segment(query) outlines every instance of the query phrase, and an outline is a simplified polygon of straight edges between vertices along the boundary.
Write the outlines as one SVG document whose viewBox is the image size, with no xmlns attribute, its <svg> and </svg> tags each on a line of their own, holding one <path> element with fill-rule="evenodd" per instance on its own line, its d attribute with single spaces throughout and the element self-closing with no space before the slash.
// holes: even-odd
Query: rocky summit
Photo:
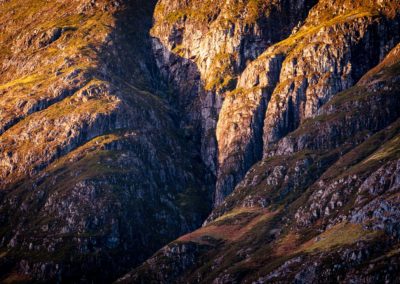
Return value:
<svg viewBox="0 0 400 284">
<path fill-rule="evenodd" d="M 242 283 L 399 283 L 400 275 L 400 2 L 396 0 L 7 0 L 0 0 L 0 283 L 208 283 L 219 284 Z"/>
</svg>

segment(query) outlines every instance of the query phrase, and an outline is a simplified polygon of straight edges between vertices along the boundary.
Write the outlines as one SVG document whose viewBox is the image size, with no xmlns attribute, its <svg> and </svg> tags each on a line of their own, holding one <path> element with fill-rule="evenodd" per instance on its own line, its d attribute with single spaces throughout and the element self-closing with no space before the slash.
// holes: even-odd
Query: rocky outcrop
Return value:
<svg viewBox="0 0 400 284">
<path fill-rule="evenodd" d="M 182 276 L 185 271 L 194 265 L 197 264 L 199 255 L 208 247 L 206 246 L 193 243 L 181 244 L 174 244 L 168 245 L 160 250 L 157 254 L 148 260 L 146 262 L 143 266 L 143 271 L 150 269 L 158 272 L 152 275 L 140 274 L 128 274 L 116 281 L 116 283 L 146 283 L 150 282 L 159 283 L 169 283 L 178 281 Z M 162 267 L 157 267 L 153 265 L 158 265 L 158 259 L 164 257 L 172 259 L 171 265 L 166 265 Z"/>
<path fill-rule="evenodd" d="M 218 171 L 215 198 L 215 204 L 220 204 L 231 191 L 241 180 L 248 169 L 257 161 L 261 159 L 263 150 L 262 133 L 264 116 L 272 93 L 279 79 L 279 74 L 283 58 L 282 54 L 262 60 L 257 60 L 248 66 L 239 78 L 236 90 L 226 96 L 219 117 L 216 133 L 219 151 L 218 160 L 219 167 Z M 255 79 L 254 74 L 260 74 Z"/>
<path fill-rule="evenodd" d="M 384 8 L 363 3 L 331 7 L 338 10 L 328 15 L 320 13 L 327 4 L 321 0 L 311 11 L 303 26 L 297 30 L 287 39 L 269 48 L 242 73 L 233 96 L 228 96 L 223 106 L 218 123 L 217 136 L 219 151 L 219 166 L 216 191 L 216 203 L 219 204 L 241 180 L 246 172 L 253 164 L 261 159 L 261 155 L 252 149 L 264 146 L 264 155 L 270 155 L 270 147 L 287 134 L 297 128 L 301 122 L 318 114 L 319 109 L 336 94 L 354 85 L 360 77 L 379 62 L 398 40 L 396 35 L 392 36 L 390 31 L 398 28 L 398 21 L 387 19 L 388 15 L 377 19 L 378 10 Z M 263 129 L 263 142 L 257 137 L 262 131 L 247 132 L 254 127 Z M 359 59 L 359 54 L 368 54 L 369 61 Z M 276 62 L 272 73 L 268 67 L 271 61 Z M 264 96 L 268 99 L 258 99 Z M 254 100 L 254 93 L 258 94 Z M 253 122 L 249 125 L 248 119 Z"/>
<path fill-rule="evenodd" d="M 387 47 L 392 46 L 397 39 L 391 37 L 392 25 L 397 26 L 397 22 L 385 24 L 386 20 L 382 18 L 383 24 L 378 24 L 371 18 L 365 17 L 356 19 L 345 24 L 338 23 L 327 27 L 323 27 L 314 34 L 306 39 L 304 43 L 299 46 L 300 50 L 289 55 L 285 60 L 280 77 L 285 79 L 278 86 L 273 95 L 265 118 L 264 135 L 264 145 L 266 152 L 270 145 L 298 127 L 300 122 L 317 114 L 319 108 L 323 105 L 334 95 L 354 85 L 361 77 L 365 73 L 379 62 L 379 56 L 388 52 Z M 359 54 L 365 54 L 371 61 L 358 59 Z"/>
<path fill-rule="evenodd" d="M 122 107 L 118 98 L 109 91 L 108 86 L 104 85 L 89 85 L 67 100 L 54 105 L 43 112 L 31 116 L 29 120 L 25 120 L 5 133 L 1 136 L 2 153 L 1 162 L 2 167 L 1 176 L 3 189 L 7 187 L 11 182 L 15 182 L 19 177 L 32 176 L 44 168 L 51 162 L 61 155 L 64 155 L 81 144 L 92 139 L 97 136 L 115 129 L 126 127 L 126 120 L 125 111 L 120 111 Z M 103 105 L 100 108 L 96 108 L 95 103 Z M 65 111 L 65 115 L 60 117 L 63 111 Z"/>
<path fill-rule="evenodd" d="M 355 203 L 356 207 L 353 211 L 350 221 L 367 225 L 368 227 L 374 230 L 384 230 L 389 234 L 397 238 L 400 234 L 400 228 L 398 224 L 398 221 L 400 217 L 399 204 L 397 193 L 399 189 L 399 161 L 397 161 L 381 167 L 378 171 L 374 172 L 369 178 L 365 180 L 358 190 L 357 195 L 357 199 Z M 369 198 L 370 202 L 367 201 Z"/>
</svg>

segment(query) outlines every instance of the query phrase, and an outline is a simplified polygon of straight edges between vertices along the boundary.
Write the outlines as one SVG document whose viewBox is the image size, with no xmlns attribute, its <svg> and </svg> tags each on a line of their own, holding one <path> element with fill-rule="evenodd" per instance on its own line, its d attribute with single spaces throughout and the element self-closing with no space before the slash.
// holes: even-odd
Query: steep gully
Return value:
<svg viewBox="0 0 400 284">
<path fill-rule="evenodd" d="M 152 30 L 153 46 L 157 63 L 162 75 L 176 92 L 176 100 L 183 117 L 181 125 L 201 148 L 202 159 L 216 177 L 216 188 L 214 196 L 214 204 L 219 205 L 254 163 L 262 158 L 263 147 L 262 136 L 265 114 L 269 99 L 278 82 L 284 56 L 278 55 L 267 62 L 261 64 L 265 71 L 262 78 L 254 79 L 262 71 L 251 69 L 249 62 L 257 58 L 269 47 L 289 36 L 293 29 L 304 20 L 316 1 L 282 1 L 260 9 L 259 14 L 252 22 L 247 22 L 243 19 L 239 19 L 233 24 L 224 27 L 224 20 L 232 2 L 221 2 L 214 7 L 214 16 L 204 22 L 193 20 L 189 17 L 171 23 L 166 20 L 168 13 L 172 14 L 184 8 L 179 1 L 160 1 L 157 7 L 163 7 L 164 18 L 159 16 L 160 12 L 156 10 L 155 25 Z M 189 9 L 206 9 L 196 0 L 187 5 Z M 230 73 L 224 80 L 221 87 L 213 82 L 224 75 L 224 71 Z M 252 93 L 242 94 L 249 101 L 242 101 L 240 94 L 242 89 L 252 89 Z M 254 85 L 248 86 L 251 80 L 257 80 Z M 236 94 L 228 96 L 232 90 L 236 90 Z M 282 10 L 286 16 L 282 18 Z M 178 46 L 182 51 L 177 52 Z M 266 8 L 272 10 L 267 13 Z"/>
<path fill-rule="evenodd" d="M 319 18 L 322 5 L 331 5 L 321 1 L 280 1 L 274 9 L 250 23 L 240 19 L 231 26 L 219 26 L 224 18 L 228 4 L 217 4 L 213 17 L 205 22 L 198 22 L 188 16 L 170 23 L 165 15 L 184 8 L 179 1 L 160 1 L 158 5 L 162 11 L 155 12 L 155 25 L 152 30 L 154 57 L 162 76 L 174 91 L 176 104 L 183 118 L 179 124 L 201 149 L 202 159 L 216 177 L 214 205 L 218 206 L 242 179 L 248 170 L 265 155 L 276 142 L 297 128 L 304 120 L 315 116 L 320 108 L 336 94 L 353 86 L 368 70 L 377 65 L 398 41 L 398 36 L 390 32 L 397 29 L 396 21 L 385 20 L 375 21 L 374 16 L 351 15 L 352 9 L 357 9 L 357 4 L 348 5 L 349 17 L 355 17 L 344 26 L 341 22 L 325 25 Z M 233 67 L 229 74 L 235 78 L 230 84 L 210 88 L 210 82 L 225 71 L 222 58 L 229 57 L 228 64 Z M 302 34 L 297 49 L 283 48 L 275 44 L 285 39 L 296 41 L 297 34 Z M 201 10 L 202 6 L 194 1 L 187 5 Z M 285 11 L 286 17 L 281 17 L 281 11 Z M 321 30 L 314 34 L 314 27 Z M 302 24 L 304 32 L 298 30 Z"/>
<path fill-rule="evenodd" d="M 208 176 L 207 181 L 214 185 L 214 206 L 218 206 L 243 178 L 248 170 L 263 157 L 275 152 L 273 147 L 276 142 L 298 128 L 301 122 L 318 114 L 319 109 L 335 95 L 351 87 L 369 70 L 378 64 L 395 45 L 398 40 L 397 35 L 390 32 L 398 27 L 396 22 L 379 23 L 368 17 L 357 19 L 342 31 L 339 24 L 322 28 L 320 33 L 307 38 L 307 43 L 301 52 L 281 51 L 274 45 L 297 32 L 300 25 L 316 19 L 317 10 L 316 1 L 293 1 L 289 0 L 280 2 L 280 9 L 274 10 L 265 18 L 260 18 L 254 23 L 239 23 L 235 26 L 214 32 L 209 28 L 202 32 L 203 40 L 199 36 L 192 42 L 186 43 L 198 29 L 204 28 L 190 23 L 190 19 L 180 20 L 171 26 L 158 28 L 163 22 L 157 24 L 157 18 L 151 32 L 151 47 L 152 53 L 149 58 L 149 46 L 142 49 L 142 56 L 146 59 L 152 73 L 145 76 L 153 78 L 154 92 L 166 100 L 177 127 L 181 128 L 186 139 L 188 139 L 201 155 L 202 160 L 214 177 Z M 237 59 L 229 63 L 235 66 L 234 71 L 237 77 L 233 85 L 219 89 L 206 87 L 211 65 L 199 65 L 199 58 L 216 57 L 218 53 L 225 53 L 222 46 L 231 52 L 238 52 Z M 120 68 L 121 61 L 112 66 L 112 60 L 106 59 L 107 74 L 117 74 L 117 78 L 132 77 L 133 71 L 126 73 L 127 68 Z M 271 33 L 270 27 L 272 23 L 281 27 L 277 33 Z M 188 44 L 184 54 L 178 52 L 175 47 Z M 286 10 L 289 16 L 283 20 L 279 17 L 281 9 Z M 326 42 L 316 48 L 312 43 L 319 40 Z M 204 46 L 216 46 L 215 50 L 200 50 Z M 207 25 L 211 26 L 219 17 L 218 13 Z M 177 1 L 172 1 L 170 9 L 175 9 Z M 163 1 L 153 2 L 154 7 L 161 5 Z M 339 39 L 328 38 L 333 32 Z M 121 54 L 112 58 L 123 58 L 125 54 Z M 124 70 L 119 75 L 117 70 Z M 199 51 L 196 45 L 202 46 Z M 223 7 L 219 13 L 223 13 Z"/>
</svg>

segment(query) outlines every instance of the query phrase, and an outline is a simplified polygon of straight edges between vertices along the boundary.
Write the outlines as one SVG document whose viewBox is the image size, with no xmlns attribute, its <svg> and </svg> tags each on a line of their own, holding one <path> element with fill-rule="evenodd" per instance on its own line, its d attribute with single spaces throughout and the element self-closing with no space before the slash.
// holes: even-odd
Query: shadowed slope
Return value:
<svg viewBox="0 0 400 284">
<path fill-rule="evenodd" d="M 6 48 L 10 43 L 10 48 L 3 58 L 1 97 L 3 130 L 0 137 L 1 188 L 0 197 L 1 281 L 20 277 L 44 281 L 86 281 L 109 282 L 132 266 L 139 263 L 167 242 L 199 226 L 209 211 L 211 192 L 208 184 L 207 173 L 196 152 L 176 127 L 178 115 L 163 98 L 164 91 L 153 62 L 148 32 L 151 26 L 155 2 L 127 1 L 78 1 L 73 5 L 69 2 L 43 3 L 34 1 L 23 5 L 17 1 L 1 2 L 4 15 L 3 19 L 9 36 L 2 38 Z M 23 30 L 12 30 L 12 25 L 23 26 Z M 54 18 L 47 15 L 61 10 Z"/>
</svg>

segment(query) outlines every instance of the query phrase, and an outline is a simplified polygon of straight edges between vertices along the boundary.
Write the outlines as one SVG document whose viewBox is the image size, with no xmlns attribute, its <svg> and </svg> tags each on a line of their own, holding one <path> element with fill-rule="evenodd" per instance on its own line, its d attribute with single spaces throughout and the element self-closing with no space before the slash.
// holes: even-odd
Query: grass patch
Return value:
<svg viewBox="0 0 400 284">
<path fill-rule="evenodd" d="M 266 222 L 272 218 L 279 211 L 272 212 L 262 209 L 258 209 L 242 210 L 238 209 L 233 212 L 227 214 L 210 223 L 210 224 L 195 231 L 179 238 L 179 241 L 184 241 L 186 242 L 191 241 L 199 243 L 207 243 L 206 240 L 210 238 L 232 242 L 233 241 L 237 241 L 249 234 L 251 235 L 251 232 L 259 223 Z M 249 211 L 253 214 L 248 215 Z M 231 222 L 225 222 L 230 219 Z M 237 218 L 240 216 L 244 218 Z"/>
<path fill-rule="evenodd" d="M 400 142 L 400 136 L 397 136 L 389 141 L 384 145 L 376 152 L 369 157 L 364 161 L 361 163 L 364 165 L 369 163 L 373 163 L 378 161 L 380 162 L 384 162 L 382 161 L 390 159 L 393 160 L 398 159 L 400 156 L 400 146 L 399 148 Z"/>
<path fill-rule="evenodd" d="M 375 231 L 370 231 L 364 230 L 360 224 L 340 223 L 329 229 L 324 232 L 315 238 L 305 243 L 299 248 L 298 252 L 308 252 L 308 253 L 316 251 L 327 251 L 332 249 L 336 247 L 342 246 L 351 245 L 359 241 L 366 241 L 371 240 L 381 235 L 383 232 Z"/>
<path fill-rule="evenodd" d="M 6 83 L 2 85 L 0 85 L 0 90 L 2 90 L 17 86 L 24 85 L 30 85 L 30 86 L 46 79 L 46 75 L 40 74 L 33 74 L 31 75 L 25 76 L 11 81 Z"/>
</svg>

